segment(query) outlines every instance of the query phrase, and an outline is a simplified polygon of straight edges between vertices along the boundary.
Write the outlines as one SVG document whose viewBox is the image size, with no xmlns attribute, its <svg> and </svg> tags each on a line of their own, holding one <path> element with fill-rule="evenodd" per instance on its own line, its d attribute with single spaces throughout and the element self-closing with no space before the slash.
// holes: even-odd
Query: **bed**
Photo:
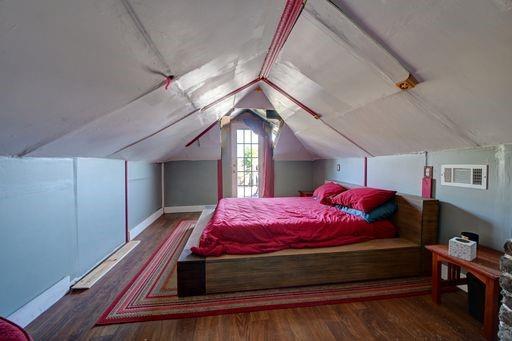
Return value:
<svg viewBox="0 0 512 341">
<path fill-rule="evenodd" d="M 191 296 L 226 292 L 336 283 L 365 280 L 412 276 L 427 274 L 430 268 L 429 253 L 424 250 L 424 245 L 437 242 L 438 204 L 436 200 L 407 195 L 396 194 L 398 209 L 392 218 L 393 225 L 384 223 L 368 224 L 346 216 L 348 232 L 332 230 L 337 226 L 335 219 L 340 217 L 335 208 L 328 208 L 309 198 L 292 198 L 259 199 L 256 209 L 261 210 L 258 219 L 253 219 L 254 202 L 240 204 L 240 209 L 215 219 L 226 223 L 221 233 L 230 237 L 233 242 L 227 249 L 219 248 L 214 241 L 206 248 L 199 245 L 200 238 L 215 212 L 214 207 L 208 207 L 203 211 L 180 256 L 177 267 L 179 296 Z M 304 245 L 298 238 L 296 248 L 284 248 L 282 242 L 287 243 L 300 232 L 309 234 L 307 239 L 315 242 Z M 248 230 L 261 231 L 265 233 L 240 234 L 240 223 Z M 319 226 L 314 218 L 320 214 L 325 219 Z M 319 238 L 311 238 L 311 233 L 317 232 L 319 227 L 325 229 L 319 232 Z M 354 233 L 350 229 L 361 230 L 354 241 Z M 358 186 L 342 183 L 344 187 L 353 188 Z M 260 217 L 267 217 L 269 225 Z M 277 243 L 272 243 L 278 233 Z M 279 227 L 273 232 L 273 226 Z"/>
<path fill-rule="evenodd" d="M 201 247 L 197 246 L 191 248 L 193 253 L 203 256 L 221 256 L 225 254 L 257 254 L 277 251 L 290 248 L 294 249 L 336 246 L 355 243 L 381 238 L 391 238 L 397 235 L 396 227 L 388 220 L 382 220 L 371 224 L 355 216 L 347 214 L 332 206 L 325 205 L 310 197 L 285 197 L 281 198 L 225 198 L 220 201 L 211 219 L 202 234 Z"/>
</svg>

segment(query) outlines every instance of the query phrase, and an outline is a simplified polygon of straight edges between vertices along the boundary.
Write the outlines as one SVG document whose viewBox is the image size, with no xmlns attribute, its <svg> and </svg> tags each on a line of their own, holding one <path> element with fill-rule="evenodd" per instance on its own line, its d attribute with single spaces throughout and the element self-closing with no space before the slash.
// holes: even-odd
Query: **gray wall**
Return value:
<svg viewBox="0 0 512 341">
<path fill-rule="evenodd" d="M 318 187 L 326 180 L 333 180 L 361 185 L 364 185 L 364 159 L 360 158 L 345 158 L 341 159 L 317 160 L 313 162 L 313 183 L 314 187 Z M 340 164 L 340 171 L 337 171 L 337 164 Z"/>
<path fill-rule="evenodd" d="M 0 278 L 0 316 L 7 316 L 66 276 L 75 273 L 77 235 L 75 217 L 74 163 L 72 159 L 22 159 L 0 158 L 0 267 L 2 271 Z"/>
<path fill-rule="evenodd" d="M 441 202 L 441 223 L 440 240 L 445 241 L 462 231 L 473 231 L 479 234 L 483 244 L 501 250 L 506 239 L 512 237 L 512 186 L 511 182 L 512 168 L 512 144 L 492 147 L 438 152 L 428 154 L 428 164 L 434 166 L 434 179 L 440 179 L 441 164 L 488 164 L 488 190 L 484 190 L 445 186 L 440 186 L 440 180 L 437 181 L 436 190 L 436 196 Z"/>
<path fill-rule="evenodd" d="M 413 154 L 387 156 L 368 158 L 368 176 L 367 185 L 371 187 L 375 187 L 387 189 L 392 189 L 402 193 L 417 195 L 421 195 L 421 179 L 423 176 L 423 170 L 426 163 L 425 153 Z"/>
<path fill-rule="evenodd" d="M 441 201 L 440 228 L 440 241 L 444 242 L 463 231 L 473 231 L 480 234 L 482 244 L 501 250 L 505 239 L 512 237 L 512 211 L 511 207 L 512 193 L 511 177 L 512 173 L 512 145 L 502 145 L 491 147 L 453 150 L 415 154 L 368 158 L 368 186 L 393 189 L 399 192 L 418 195 L 423 174 L 423 166 L 426 164 L 434 166 L 434 180 L 439 179 L 441 164 L 484 164 L 489 165 L 488 184 L 488 190 L 443 186 L 437 180 L 435 187 L 435 197 Z M 314 162 L 314 185 L 322 183 L 325 179 L 332 179 L 361 184 L 357 181 L 349 181 L 360 177 L 363 172 L 363 167 L 353 167 L 358 163 L 351 159 L 340 159 L 336 160 L 318 160 Z M 341 163 L 341 172 L 336 171 L 336 163 Z"/>
<path fill-rule="evenodd" d="M 212 204 L 216 204 L 217 200 L 217 160 L 204 160 L 202 161 L 170 161 L 165 164 L 165 206 L 190 206 Z M 275 161 L 275 196 L 297 196 L 299 190 L 309 190 L 313 189 L 313 162 L 309 161 Z M 228 178 L 228 186 L 232 185 Z"/>
<path fill-rule="evenodd" d="M 130 229 L 132 229 L 155 212 L 162 207 L 161 172 L 161 164 L 155 164 L 143 162 L 128 162 L 128 199 L 129 215 L 128 220 Z"/>
<path fill-rule="evenodd" d="M 313 162 L 309 161 L 274 161 L 274 172 L 275 176 L 274 185 L 275 197 L 298 196 L 298 190 L 313 190 Z"/>
<path fill-rule="evenodd" d="M 76 164 L 76 183 L 78 259 L 77 267 L 73 273 L 73 278 L 84 274 L 114 250 L 125 242 L 125 200 L 124 161 L 102 159 L 80 158 L 75 160 Z"/>
<path fill-rule="evenodd" d="M 0 265 L 4 275 L 0 277 L 0 316 L 8 316 L 68 275 L 71 280 L 81 276 L 125 241 L 124 161 L 81 158 L 76 159 L 12 158 L 0 158 L 0 245 Z M 132 198 L 130 208 L 137 220 L 146 212 L 154 213 L 161 202 L 161 194 L 159 166 L 134 163 L 131 174 Z"/>
<path fill-rule="evenodd" d="M 217 160 L 206 160 L 204 161 L 174 161 L 166 162 L 164 166 L 165 170 L 164 172 L 165 194 L 165 207 L 175 206 L 213 205 L 217 203 Z"/>
</svg>

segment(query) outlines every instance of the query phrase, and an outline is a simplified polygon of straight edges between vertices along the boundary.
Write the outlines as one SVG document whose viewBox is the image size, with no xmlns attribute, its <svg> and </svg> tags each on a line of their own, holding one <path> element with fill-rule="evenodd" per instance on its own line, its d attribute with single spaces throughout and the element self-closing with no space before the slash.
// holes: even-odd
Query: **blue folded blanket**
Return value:
<svg viewBox="0 0 512 341">
<path fill-rule="evenodd" d="M 372 222 L 391 217 L 397 209 L 397 205 L 394 199 L 392 199 L 368 213 L 359 210 L 344 206 L 340 205 L 336 205 L 337 208 L 346 213 L 352 215 L 360 217 L 370 223 Z"/>
</svg>

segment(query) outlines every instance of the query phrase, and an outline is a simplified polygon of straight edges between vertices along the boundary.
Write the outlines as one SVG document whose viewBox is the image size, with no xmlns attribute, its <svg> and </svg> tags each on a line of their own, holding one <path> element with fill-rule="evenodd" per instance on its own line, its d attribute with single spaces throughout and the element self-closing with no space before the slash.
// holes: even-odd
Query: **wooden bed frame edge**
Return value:
<svg viewBox="0 0 512 341">
<path fill-rule="evenodd" d="M 317 259 L 312 255 L 305 255 L 284 257 L 280 254 L 280 258 L 271 256 L 265 259 L 255 259 L 258 257 L 247 257 L 247 259 L 222 259 L 215 257 L 202 257 L 191 253 L 190 248 L 198 244 L 200 236 L 214 211 L 214 206 L 210 206 L 203 211 L 179 258 L 177 266 L 178 282 L 178 296 L 182 297 L 187 296 L 202 295 L 217 292 L 238 291 L 232 288 L 237 288 L 237 284 L 230 284 L 223 267 L 229 264 L 234 267 L 232 271 L 239 271 L 240 267 L 247 267 L 260 261 L 257 266 L 261 268 L 266 262 L 282 262 L 291 261 L 292 265 L 298 262 L 299 256 L 301 260 L 306 258 Z M 397 202 L 399 209 L 392 220 L 400 230 L 400 239 L 406 239 L 417 246 L 400 250 L 384 249 L 377 253 L 383 257 L 393 255 L 397 258 L 403 257 L 410 258 L 409 262 L 401 263 L 397 260 L 397 267 L 408 266 L 412 269 L 399 269 L 389 268 L 391 277 L 399 277 L 419 275 L 430 275 L 431 255 L 423 246 L 437 242 L 438 232 L 439 201 L 435 199 L 428 199 L 413 195 L 397 194 Z M 360 251 L 357 255 L 362 262 L 371 262 L 375 257 L 375 251 L 369 250 L 364 252 Z M 212 274 L 219 271 L 219 277 L 224 277 L 225 289 L 221 279 L 208 282 L 208 277 L 212 279 L 217 277 Z M 332 255 L 326 253 L 318 258 L 319 263 Z M 358 185 L 339 183 L 348 188 L 364 187 Z M 250 286 L 246 288 L 240 286 L 240 290 L 254 290 Z M 349 257 L 350 253 L 343 253 L 338 256 Z M 387 278 L 382 273 L 379 278 Z M 343 258 L 334 258 L 335 261 Z M 234 278 L 231 282 L 237 282 Z"/>
</svg>

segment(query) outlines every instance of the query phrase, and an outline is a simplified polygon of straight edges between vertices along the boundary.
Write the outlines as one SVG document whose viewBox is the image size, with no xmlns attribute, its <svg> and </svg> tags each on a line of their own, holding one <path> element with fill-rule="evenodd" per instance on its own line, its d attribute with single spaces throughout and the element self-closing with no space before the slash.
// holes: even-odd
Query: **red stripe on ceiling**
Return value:
<svg viewBox="0 0 512 341">
<path fill-rule="evenodd" d="M 321 116 L 292 97 L 279 87 L 266 79 L 270 72 L 271 68 L 290 34 L 304 6 L 305 0 L 286 0 L 285 8 L 282 14 L 275 33 L 260 72 L 260 76 L 252 81 L 236 89 L 222 97 L 199 109 L 194 110 L 176 121 L 169 124 L 163 127 L 157 131 L 149 135 L 127 145 L 119 149 L 110 155 L 118 153 L 127 149 L 134 145 L 154 136 L 184 119 L 199 111 L 204 111 L 245 89 L 262 80 L 273 87 L 296 104 L 316 118 Z M 171 82 L 169 77 L 164 84 L 167 86 L 167 81 Z"/>
<path fill-rule="evenodd" d="M 192 140 L 188 143 L 187 142 L 186 147 L 190 146 L 192 144 L 198 140 L 203 136 L 216 125 L 218 121 L 217 120 L 215 121 L 203 131 Z"/>
<path fill-rule="evenodd" d="M 291 32 L 304 6 L 304 0 L 287 0 L 284 10 L 282 14 L 275 33 L 265 59 L 260 72 L 260 78 L 267 78 L 272 67 Z"/>
<path fill-rule="evenodd" d="M 204 111 L 212 107 L 230 97 L 247 88 L 260 81 L 260 80 L 261 79 L 257 78 L 252 81 L 234 90 L 220 98 L 205 106 L 201 108 L 201 111 Z"/>
<path fill-rule="evenodd" d="M 183 120 L 196 113 L 200 111 L 204 111 L 212 107 L 226 99 L 251 86 L 259 82 L 262 79 L 256 78 L 250 82 L 234 90 L 220 98 L 203 107 L 200 109 L 196 109 L 185 115 L 173 122 L 148 135 L 119 149 L 110 155 L 111 156 L 115 154 L 123 151 L 145 140 L 150 138 L 167 129 Z"/>
<path fill-rule="evenodd" d="M 308 107 L 301 102 L 296 99 L 281 88 L 268 79 L 265 78 L 261 80 L 279 92 L 284 96 L 314 117 L 316 119 L 318 119 L 322 116 L 313 110 Z"/>
<path fill-rule="evenodd" d="M 374 156 L 360 145 L 325 121 L 321 119 L 321 115 L 316 112 L 308 107 L 298 100 L 296 99 L 281 88 L 268 79 L 264 78 L 261 80 L 270 86 L 280 93 L 302 109 L 311 115 L 316 119 L 318 119 L 327 126 L 343 137 L 359 149 L 366 153 L 367 155 Z"/>
<path fill-rule="evenodd" d="M 352 139 L 340 131 L 330 124 L 324 120 L 320 119 L 320 121 L 326 125 L 328 127 L 335 131 L 336 133 L 344 138 L 359 149 L 369 156 L 373 157 L 374 155 L 357 143 Z"/>
</svg>

